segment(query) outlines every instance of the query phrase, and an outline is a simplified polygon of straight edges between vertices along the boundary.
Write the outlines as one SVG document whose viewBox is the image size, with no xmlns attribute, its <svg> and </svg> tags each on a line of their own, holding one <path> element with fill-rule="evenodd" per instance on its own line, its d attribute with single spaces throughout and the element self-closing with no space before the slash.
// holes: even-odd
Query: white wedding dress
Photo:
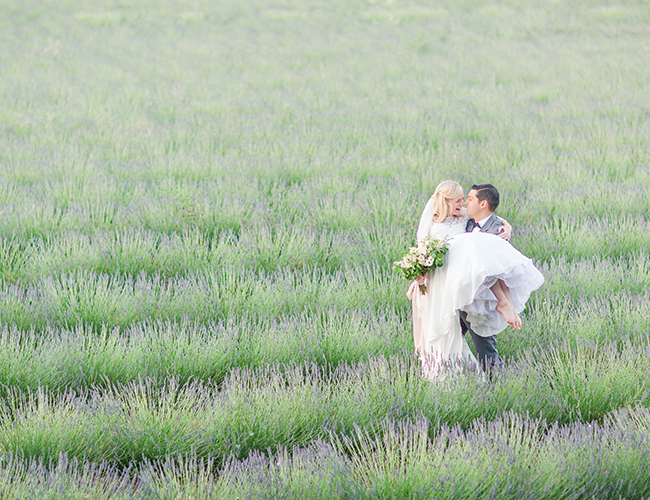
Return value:
<svg viewBox="0 0 650 500">
<path fill-rule="evenodd" d="M 502 315 L 496 311 L 497 300 L 490 288 L 501 278 L 509 288 L 512 301 L 518 314 L 522 312 L 531 293 L 543 284 L 544 278 L 531 261 L 506 241 L 496 235 L 478 232 L 465 233 L 469 216 L 449 217 L 441 223 L 432 223 L 428 229 L 421 223 L 418 232 L 418 239 L 428 234 L 438 239 L 449 238 L 448 247 L 443 266 L 425 275 L 426 294 L 422 294 L 416 286 L 412 292 L 414 335 L 415 345 L 423 364 L 423 375 L 430 378 L 438 378 L 446 364 L 460 366 L 464 363 L 479 366 L 461 332 L 460 311 L 465 311 L 474 332 L 481 336 L 492 336 L 502 331 L 508 326 Z M 426 214 L 422 215 L 426 223 Z"/>
</svg>

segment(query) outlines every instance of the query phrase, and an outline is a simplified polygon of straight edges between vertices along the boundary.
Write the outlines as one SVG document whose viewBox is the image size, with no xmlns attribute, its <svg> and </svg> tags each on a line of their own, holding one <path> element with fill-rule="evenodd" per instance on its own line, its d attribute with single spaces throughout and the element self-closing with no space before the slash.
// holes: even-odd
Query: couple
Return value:
<svg viewBox="0 0 650 500">
<path fill-rule="evenodd" d="M 508 223 L 494 214 L 499 204 L 499 192 L 490 184 L 473 185 L 465 201 L 462 186 L 452 181 L 443 181 L 438 186 L 423 211 L 417 231 L 418 241 L 429 235 L 437 239 L 450 238 L 443 266 L 425 274 L 412 284 L 408 293 L 413 305 L 413 320 L 415 347 L 423 365 L 423 376 L 431 378 L 438 378 L 445 363 L 465 362 L 489 371 L 503 366 L 496 348 L 496 335 L 510 325 L 517 329 L 521 328 L 521 320 L 519 316 L 532 292 L 543 284 L 544 278 L 529 259 L 520 253 L 508 242 L 512 229 Z M 479 361 L 471 352 L 464 336 L 468 330 L 471 334 Z M 421 293 L 418 284 L 426 284 L 426 293 Z"/>
</svg>

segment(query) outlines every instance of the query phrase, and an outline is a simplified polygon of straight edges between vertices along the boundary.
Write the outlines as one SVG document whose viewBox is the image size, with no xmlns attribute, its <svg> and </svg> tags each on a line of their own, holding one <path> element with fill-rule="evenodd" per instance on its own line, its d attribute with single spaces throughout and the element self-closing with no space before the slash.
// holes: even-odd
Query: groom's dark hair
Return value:
<svg viewBox="0 0 650 500">
<path fill-rule="evenodd" d="M 488 204 L 488 206 L 492 212 L 495 212 L 498 207 L 499 203 L 499 192 L 493 185 L 489 184 L 473 184 L 471 190 L 477 191 L 476 197 L 480 201 L 486 200 Z"/>
</svg>

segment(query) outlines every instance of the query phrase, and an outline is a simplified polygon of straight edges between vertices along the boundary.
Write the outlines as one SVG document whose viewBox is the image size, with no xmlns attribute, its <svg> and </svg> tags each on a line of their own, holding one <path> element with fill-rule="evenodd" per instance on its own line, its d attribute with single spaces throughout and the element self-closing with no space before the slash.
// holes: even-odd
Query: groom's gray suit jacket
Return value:
<svg viewBox="0 0 650 500">
<path fill-rule="evenodd" d="M 484 225 L 482 226 L 480 231 L 491 234 L 499 234 L 500 230 L 503 226 L 502 221 L 493 213 L 488 219 Z M 466 232 L 470 232 L 474 229 L 470 228 L 472 223 L 472 219 L 471 218 L 466 227 Z"/>
<path fill-rule="evenodd" d="M 487 366 L 491 368 L 501 368 L 503 362 L 498 353 L 496 346 L 496 336 L 484 337 L 478 336 L 471 328 L 471 324 L 467 321 L 467 317 L 466 313 L 461 311 L 460 318 L 462 333 L 470 332 L 477 353 L 477 357 L 484 370 Z M 503 226 L 502 221 L 493 213 L 479 231 L 491 234 L 499 234 L 500 230 Z M 466 227 L 466 232 L 471 232 L 475 226 L 471 218 Z"/>
</svg>

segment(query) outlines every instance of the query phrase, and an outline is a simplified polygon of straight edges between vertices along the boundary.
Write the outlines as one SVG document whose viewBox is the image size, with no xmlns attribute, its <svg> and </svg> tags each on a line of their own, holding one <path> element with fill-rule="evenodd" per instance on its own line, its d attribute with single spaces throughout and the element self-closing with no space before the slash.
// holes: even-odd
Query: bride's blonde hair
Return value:
<svg viewBox="0 0 650 500">
<path fill-rule="evenodd" d="M 433 218 L 434 222 L 438 223 L 442 222 L 446 218 L 453 214 L 451 202 L 459 197 L 464 196 L 463 188 L 457 183 L 453 181 L 442 181 L 435 190 L 433 197 Z"/>
</svg>

